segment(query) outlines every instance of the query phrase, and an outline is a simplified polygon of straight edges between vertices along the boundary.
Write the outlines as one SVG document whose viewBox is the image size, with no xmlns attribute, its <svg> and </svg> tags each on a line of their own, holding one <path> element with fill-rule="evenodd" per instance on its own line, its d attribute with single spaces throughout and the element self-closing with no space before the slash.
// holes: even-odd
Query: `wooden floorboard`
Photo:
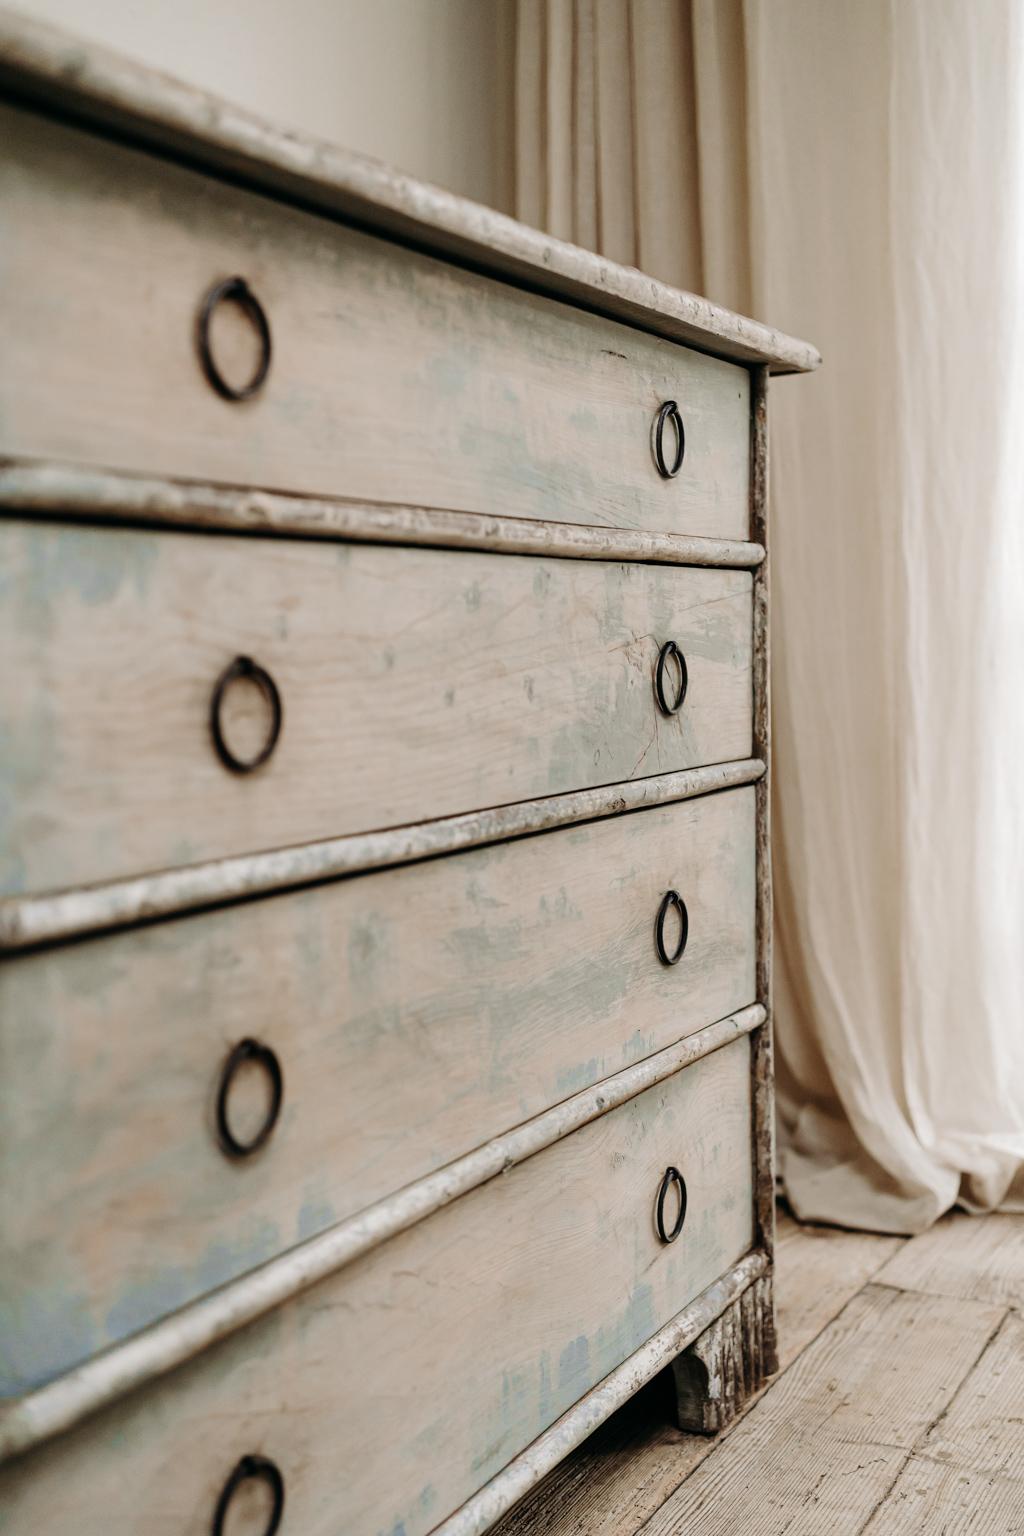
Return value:
<svg viewBox="0 0 1024 1536">
<path fill-rule="evenodd" d="M 993 1474 L 967 1471 L 957 1466 L 944 1466 L 916 1456 L 909 1460 L 894 1488 L 865 1529 L 864 1536 L 1024 1536 L 1024 1485 Z"/>
<path fill-rule="evenodd" d="M 877 1278 L 888 1284 L 914 1291 L 1002 1303 L 1007 1306 L 1024 1307 L 1024 1216 L 995 1213 L 981 1217 L 955 1211 L 943 1218 L 928 1231 L 904 1243 Z"/>
<path fill-rule="evenodd" d="M 932 1297 L 871 1285 L 864 1289 L 779 1379 L 727 1440 L 702 1462 L 643 1528 L 644 1536 L 791 1536 L 798 1532 L 813 1536 L 858 1536 L 896 1481 L 914 1447 L 950 1401 L 1001 1322 L 1003 1312 L 990 1304 Z"/>
<path fill-rule="evenodd" d="M 785 1370 L 838 1314 L 858 1291 L 882 1270 L 883 1266 L 903 1247 L 906 1240 L 819 1226 L 802 1225 L 780 1210 L 777 1227 L 775 1284 L 781 1370 Z"/>
<path fill-rule="evenodd" d="M 731 1430 L 713 1440 L 673 1430 L 668 1380 L 659 1379 L 616 1415 L 495 1529 L 504 1536 L 764 1536 L 1024 1536 L 1024 1317 L 1015 1308 L 1024 1308 L 1024 1216 L 951 1216 L 912 1241 L 799 1225 L 783 1212 L 779 1221 L 776 1286 L 782 1372 Z"/>
<path fill-rule="evenodd" d="M 864 1536 L 1002 1536 L 1024 1536 L 1024 1320 L 1017 1312 L 1010 1312 L 943 1414 L 936 1421 L 865 1529 Z"/>
</svg>

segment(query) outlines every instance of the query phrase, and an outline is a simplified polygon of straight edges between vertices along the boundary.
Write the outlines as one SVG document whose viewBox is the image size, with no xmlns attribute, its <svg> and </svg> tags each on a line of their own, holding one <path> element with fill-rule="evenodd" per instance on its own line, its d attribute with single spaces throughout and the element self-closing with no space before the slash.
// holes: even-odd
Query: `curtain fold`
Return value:
<svg viewBox="0 0 1024 1536">
<path fill-rule="evenodd" d="M 822 372 L 772 389 L 777 1047 L 781 1175 L 798 1216 L 890 1231 L 919 1231 L 957 1200 L 975 1209 L 1019 1201 L 1024 1144 L 1024 685 L 1024 466 L 1018 425 L 1024 414 L 1024 21 L 1015 0 L 574 0 L 520 0 L 517 63 L 519 216 L 814 341 L 826 357 Z"/>
</svg>

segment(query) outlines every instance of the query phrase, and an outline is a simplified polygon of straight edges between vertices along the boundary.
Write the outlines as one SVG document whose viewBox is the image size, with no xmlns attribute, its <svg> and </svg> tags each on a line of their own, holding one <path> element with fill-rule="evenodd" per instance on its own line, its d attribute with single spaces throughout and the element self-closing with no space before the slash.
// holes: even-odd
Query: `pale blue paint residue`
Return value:
<svg viewBox="0 0 1024 1536">
<path fill-rule="evenodd" d="M 588 1087 L 599 1079 L 601 1074 L 599 1058 L 593 1057 L 582 1063 L 560 1070 L 556 1080 L 556 1090 L 560 1095 L 565 1096 Z"/>
<path fill-rule="evenodd" d="M 302 1205 L 298 1215 L 296 1233 L 296 1241 L 305 1241 L 330 1227 L 336 1219 L 334 1209 L 328 1201 L 314 1198 L 306 1200 Z"/>
<path fill-rule="evenodd" d="M 196 1297 L 235 1279 L 281 1251 L 284 1245 L 276 1223 L 263 1219 L 254 1223 L 243 1237 L 232 1241 L 221 1239 L 206 1248 L 195 1265 L 166 1265 L 158 1272 L 127 1285 L 110 1305 L 104 1320 L 104 1343 L 118 1342 L 181 1307 Z"/>
<path fill-rule="evenodd" d="M 573 410 L 569 417 L 569 423 L 575 428 L 585 433 L 597 435 L 603 431 L 602 423 L 598 415 L 590 407 L 580 406 Z"/>
<path fill-rule="evenodd" d="M 548 1355 L 546 1351 L 541 1357 L 539 1365 L 538 1406 L 538 1422 L 543 1426 L 552 1422 L 557 1415 L 554 1405 L 550 1366 Z"/>
<path fill-rule="evenodd" d="M 44 601 L 59 602 L 75 596 L 88 607 L 104 606 L 111 601 L 122 587 L 131 587 L 138 598 L 144 600 L 148 595 L 151 577 L 160 555 L 159 541 L 154 534 L 134 531 L 58 528 L 47 530 L 50 535 L 45 547 L 33 552 L 33 575 L 40 583 L 39 597 Z"/>
<path fill-rule="evenodd" d="M 57 1286 L 35 1288 L 31 1294 L 0 1297 L 3 1325 L 0 1329 L 0 1398 L 14 1397 L 44 1384 L 90 1356 L 102 1347 L 84 1295 L 67 1293 Z"/>
<path fill-rule="evenodd" d="M 196 1288 L 187 1271 L 182 1266 L 165 1266 L 160 1272 L 132 1285 L 122 1293 L 108 1310 L 105 1321 L 106 1338 L 112 1344 L 146 1327 L 156 1319 L 177 1310 L 195 1296 Z"/>
<path fill-rule="evenodd" d="M 265 1218 L 255 1222 L 245 1238 L 233 1242 L 219 1241 L 209 1246 L 203 1254 L 195 1271 L 198 1293 L 212 1290 L 254 1267 L 282 1250 L 285 1245 L 278 1226 Z"/>
<path fill-rule="evenodd" d="M 564 1347 L 559 1358 L 558 1381 L 560 1390 L 577 1396 L 581 1395 L 592 1384 L 590 1374 L 590 1344 L 587 1336 L 581 1334 Z"/>
<path fill-rule="evenodd" d="M 622 1057 L 623 1065 L 630 1065 L 643 1059 L 654 1052 L 654 1043 L 652 1038 L 637 1030 L 622 1046 Z"/>
<path fill-rule="evenodd" d="M 440 397 L 451 401 L 464 394 L 472 379 L 472 372 L 465 357 L 460 354 L 448 353 L 432 359 L 424 371 L 429 381 L 432 392 Z"/>
</svg>

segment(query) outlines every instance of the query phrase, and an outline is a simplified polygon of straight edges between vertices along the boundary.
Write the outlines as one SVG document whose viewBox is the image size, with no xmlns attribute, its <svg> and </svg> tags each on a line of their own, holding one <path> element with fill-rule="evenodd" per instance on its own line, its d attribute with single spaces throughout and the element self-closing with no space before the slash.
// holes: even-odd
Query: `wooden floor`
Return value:
<svg viewBox="0 0 1024 1536">
<path fill-rule="evenodd" d="M 734 1536 L 1024 1536 L 1024 1216 L 952 1214 L 923 1236 L 907 1240 L 801 1226 L 780 1213 L 777 1292 L 781 1372 L 730 1431 L 710 1441 L 671 1429 L 666 1380 L 657 1380 L 597 1433 L 495 1529 L 505 1536 Z"/>
</svg>

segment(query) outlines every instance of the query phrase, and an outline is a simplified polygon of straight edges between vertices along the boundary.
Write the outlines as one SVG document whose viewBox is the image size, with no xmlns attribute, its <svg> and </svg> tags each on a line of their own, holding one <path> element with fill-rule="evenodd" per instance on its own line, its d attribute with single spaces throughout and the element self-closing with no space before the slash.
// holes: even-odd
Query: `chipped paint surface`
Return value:
<svg viewBox="0 0 1024 1536">
<path fill-rule="evenodd" d="M 169 1520 L 194 1507 L 197 1489 L 218 1486 L 223 1437 L 204 1433 L 205 1424 L 259 1425 L 260 1442 L 294 1464 L 331 1465 L 330 1479 L 301 1479 L 294 1510 L 311 1536 L 337 1532 L 336 1486 L 343 1481 L 351 1531 L 405 1529 L 408 1536 L 423 1536 L 581 1397 L 618 1367 L 748 1250 L 754 1229 L 749 1156 L 749 1043 L 740 1038 L 665 1080 L 402 1234 L 162 1381 L 0 1473 L 0 1495 L 18 1536 L 46 1509 L 49 1529 L 63 1534 L 73 1514 L 77 1536 L 102 1536 L 92 1511 L 75 1494 L 86 1466 L 103 1469 L 117 1443 L 117 1471 L 97 1518 L 127 1533 L 137 1529 L 137 1511 L 161 1509 Z M 656 1241 L 652 1208 L 661 1174 L 670 1160 L 685 1168 L 691 1204 L 683 1239 L 666 1248 Z M 162 1471 L 179 1445 L 181 1474 L 169 1484 Z"/>
<path fill-rule="evenodd" d="M 337 545 L 105 528 L 0 520 L 0 558 L 16 597 L 0 607 L 0 648 L 9 660 L 0 682 L 6 737 L 0 819 L 0 892 L 49 890 L 405 824 L 747 757 L 751 746 L 751 577 L 749 572 L 410 549 L 397 561 L 388 549 L 352 545 L 340 567 Z M 285 725 L 273 756 L 256 774 L 227 774 L 210 743 L 209 699 L 228 658 L 250 654 L 270 671 L 282 695 Z M 668 718 L 658 710 L 652 682 L 660 645 L 673 637 L 688 656 L 689 690 L 681 712 Z"/>
<path fill-rule="evenodd" d="M 26 1172 L 0 1190 L 0 1306 L 21 1319 L 0 1380 L 0 1396 L 22 1391 L 330 1225 L 509 1127 L 663 1048 L 676 1038 L 751 1001 L 754 988 L 753 788 L 746 788 L 365 877 L 6 960 L 0 974 L 0 1161 Z M 269 1041 L 281 1057 L 286 1082 L 282 1120 L 264 1154 L 240 1167 L 223 1159 L 212 1132 L 210 1104 L 221 1062 L 231 1042 L 247 1034 Z M 678 968 L 661 967 L 653 949 L 653 917 L 664 888 L 683 888 L 691 911 L 691 941 Z M 49 1319 L 60 1304 L 77 1327 L 54 1330 Z"/>
<path fill-rule="evenodd" d="M 187 148 L 212 169 L 242 169 L 252 184 L 275 196 L 283 191 L 332 217 L 351 220 L 519 282 L 527 272 L 531 286 L 618 317 L 673 340 L 749 364 L 761 362 L 782 373 L 815 369 L 822 360 L 812 345 L 607 259 L 414 178 L 376 160 L 281 127 L 216 96 L 23 15 L 15 12 L 0 19 L 0 39 L 7 69 L 30 98 L 57 90 L 87 121 L 114 122 L 122 133 L 127 118 L 135 135 L 152 149 Z M 609 355 L 627 361 L 624 351 L 610 350 Z"/>
<path fill-rule="evenodd" d="M 0 383 L 0 451 L 155 474 L 190 472 L 227 485 L 249 484 L 329 496 L 342 484 L 347 495 L 379 502 L 416 502 L 444 509 L 742 539 L 746 521 L 749 471 L 744 439 L 749 389 L 748 370 L 524 290 L 167 163 L 6 106 L 0 108 L 7 286 L 20 294 L 4 335 L 11 384 Z M 192 348 L 191 318 L 213 270 L 258 273 L 257 289 L 278 344 L 265 386 L 241 411 L 212 400 Z M 658 401 L 683 400 L 687 419 L 687 471 L 667 492 L 652 463 L 649 429 Z M 163 315 L 187 317 L 179 328 L 156 316 L 149 298 L 159 283 Z M 59 350 L 37 344 L 58 322 L 64 344 Z"/>
<path fill-rule="evenodd" d="M 237 464 L 268 484 L 333 487 L 340 454 L 368 496 L 392 495 L 404 474 L 440 505 L 406 511 L 406 523 L 379 510 L 365 518 L 391 540 L 414 526 L 427 542 L 511 537 L 511 531 L 485 533 L 468 522 L 492 495 L 495 507 L 517 506 L 522 517 L 516 538 L 536 539 L 530 519 L 587 518 L 720 531 L 729 517 L 738 529 L 764 539 L 766 453 L 763 410 L 767 369 L 756 370 L 751 530 L 745 529 L 746 503 L 735 492 L 747 475 L 746 446 L 736 428 L 746 418 L 748 374 L 583 312 L 589 306 L 748 360 L 756 354 L 787 366 L 815 366 L 814 350 L 404 178 L 287 134 L 101 52 L 63 42 L 29 20 L 0 18 L 5 66 L 32 93 L 58 81 L 73 110 L 108 117 L 115 101 L 121 130 L 132 121 L 153 144 L 174 136 L 176 152 L 203 143 L 212 163 L 241 168 L 253 183 L 300 196 L 305 207 L 356 216 L 405 237 L 404 250 L 294 210 L 277 210 L 266 200 L 47 123 L 35 115 L 11 113 L 11 164 L 27 149 L 5 190 L 13 238 L 8 243 L 16 269 L 7 275 L 26 297 L 12 316 L 16 385 L 0 398 L 0 443 L 21 451 L 118 458 L 126 424 L 138 466 L 177 474 L 183 451 L 215 482 L 238 479 Z M 196 254 L 201 268 L 209 254 L 201 246 L 207 237 L 228 254 L 233 246 L 263 266 L 276 325 L 294 342 L 303 338 L 303 303 L 326 284 L 338 299 L 325 327 L 323 305 L 312 307 L 331 347 L 330 410 L 324 409 L 323 377 L 309 379 L 279 365 L 265 412 L 226 413 L 220 433 L 203 426 L 208 404 L 183 330 L 176 338 L 155 327 L 139 281 L 168 262 L 163 281 L 193 299 Z M 0 890 L 39 890 L 21 810 L 35 781 L 44 779 L 68 751 L 71 789 L 105 784 L 110 765 L 72 760 L 76 725 L 53 682 L 52 657 L 85 652 L 53 628 L 53 614 L 73 609 L 87 638 L 91 616 L 135 608 L 166 612 L 152 541 L 123 562 L 113 544 L 99 562 L 72 539 L 36 572 L 50 596 L 36 605 L 22 632 L 50 659 L 31 677 L 53 696 L 27 722 L 9 722 L 0 749 L 11 775 L 0 784 L 0 843 L 10 841 Z M 338 1192 L 308 1175 L 301 1189 L 293 1183 L 286 1222 L 260 1214 L 228 1235 L 213 1236 L 188 1257 L 192 1267 L 160 1264 L 150 1273 L 127 1276 L 123 1290 L 110 1297 L 98 1331 L 96 1298 L 80 1278 L 102 1269 L 95 1233 L 83 1240 L 77 1286 L 39 1284 L 19 1299 L 30 1320 L 16 1331 L 18 1348 L 33 1335 L 51 1352 L 14 1365 L 46 1376 L 56 1359 L 102 1347 L 102 1331 L 131 1330 L 148 1316 L 178 1305 L 189 1284 L 216 1285 L 261 1254 L 314 1235 L 336 1220 Z M 501 707 L 528 720 L 523 748 L 540 795 L 563 775 L 661 773 L 663 740 L 637 729 L 637 693 L 628 674 L 597 679 L 585 672 L 574 681 L 580 729 L 575 738 L 536 728 L 549 705 L 547 666 L 535 657 L 507 666 L 508 646 L 484 643 L 491 670 L 484 680 L 510 686 Z M 655 1283 L 626 1282 L 595 1323 L 564 1313 L 550 1329 L 537 1371 L 523 1358 L 505 1374 L 493 1434 L 470 1448 L 475 1466 L 485 1476 L 532 1423 L 549 1425 L 564 1392 L 587 1392 L 585 1381 L 658 1326 L 663 1299 Z M 240 1431 L 263 1433 L 267 1395 L 250 1392 L 268 1373 L 309 1350 L 311 1380 L 351 1308 L 345 1295 L 281 1310 L 201 1361 L 201 1394 L 231 1391 L 226 1412 L 213 1406 L 218 1440 L 235 1423 L 239 1396 L 248 1404 Z M 111 1149 L 109 1127 L 90 1098 L 88 1078 L 114 1080 L 121 1069 L 116 1041 L 60 1024 L 18 1042 L 17 1075 L 42 1080 L 76 1079 L 66 1105 L 67 1124 L 54 1139 L 67 1167 L 92 1166 L 97 1191 L 124 1169 L 124 1147 Z M 438 1060 L 437 1018 L 426 1006 L 412 1028 L 402 1005 L 377 995 L 389 956 L 402 943 L 399 924 L 370 919 L 342 952 L 363 1002 L 350 1021 L 350 1037 L 364 1052 L 378 1039 L 411 1054 L 427 1044 Z M 134 1464 L 132 1446 L 168 1446 L 180 1424 L 180 1378 L 107 1419 L 85 1467 L 94 1485 L 104 1484 L 104 1518 L 124 1498 L 123 1469 Z M 449 1424 L 429 1421 L 413 1434 L 409 1456 L 421 1458 L 421 1475 L 381 1507 L 375 1528 L 389 1536 L 415 1536 L 443 1519 L 452 1494 L 428 1478 Z M 690 473 L 683 484 L 667 489 L 652 483 L 636 428 L 649 415 L 650 399 L 690 385 Z M 406 455 L 382 456 L 371 421 L 360 442 L 359 398 L 338 408 L 346 371 L 337 367 L 338 354 L 374 360 L 380 383 L 392 386 L 404 421 L 412 424 Z M 652 601 L 644 624 L 634 623 L 625 597 L 635 576 L 619 568 L 596 619 L 597 647 L 621 646 L 624 665 L 644 672 L 643 636 L 674 622 L 678 607 Z M 758 1240 L 771 1244 L 771 1029 L 763 1027 L 752 1042 Z M 755 1323 L 770 1318 L 769 1276 L 734 1301 L 704 1342 L 710 1363 L 708 1397 L 720 1407 L 739 1388 L 728 1340 L 751 1330 L 743 1306 L 760 1296 Z M 72 882 L 118 858 L 124 830 L 115 816 L 96 831 L 94 845 L 85 854 L 69 838 L 53 807 L 62 800 L 55 786 L 35 810 L 34 835 L 82 863 L 65 877 Z M 750 1205 L 739 1180 L 728 1181 L 724 1143 L 717 1141 L 693 1160 L 703 1178 L 726 1181 L 715 1218 L 695 1210 L 690 1253 L 702 1254 Z M 126 1193 L 123 1214 L 150 1222 L 152 1241 L 179 1218 L 183 1206 L 169 1195 L 162 1153 L 139 1171 L 139 1187 Z M 770 1005 L 770 886 L 767 782 L 758 788 L 758 993 Z M 766 758 L 768 742 L 767 571 L 754 584 L 754 750 Z M 499 1007 L 478 1009 L 485 1033 L 481 1057 L 488 1093 L 510 1093 L 521 1078 Z M 741 646 L 726 664 L 731 631 L 713 602 L 692 615 L 687 645 L 694 660 L 714 665 L 745 664 Z M 124 869 L 194 864 L 210 855 L 201 818 L 185 817 L 154 847 L 150 865 L 130 860 Z M 27 1528 L 80 1531 L 82 1475 L 64 1481 L 61 1447 L 54 1477 L 42 1470 L 63 1509 L 53 1502 Z M 197 1098 L 193 1067 L 165 1052 L 156 1063 L 169 1087 L 168 1106 L 147 1106 L 155 1132 Z M 671 1107 L 663 1084 L 651 1124 L 633 1123 L 629 1148 L 610 1151 L 605 1172 L 610 1185 L 646 1153 L 660 1125 L 671 1128 Z M 605 1042 L 586 1055 L 578 1038 L 544 1091 L 570 1091 L 620 1057 Z M 586 982 L 574 983 L 600 1017 L 623 1010 L 630 997 L 611 965 L 594 956 Z M 124 956 L 108 949 L 73 995 L 98 1018 L 119 986 Z M 585 301 L 584 309 L 569 310 L 479 276 L 480 268 L 527 270 L 550 291 Z M 294 944 L 310 997 L 329 971 L 330 934 L 305 930 Z M 482 914 L 466 916 L 451 948 L 468 972 L 473 954 L 494 965 L 496 946 Z M 510 954 L 517 955 L 537 920 L 533 910 L 509 913 L 500 897 L 488 897 L 495 930 Z M 450 682 L 429 703 L 439 713 L 449 710 L 454 731 L 481 695 L 481 677 Z M 267 616 L 266 643 L 287 649 L 306 640 L 301 599 Z M 564 888 L 550 893 L 542 918 L 572 943 L 587 911 Z M 592 724 L 610 713 L 633 736 L 638 756 L 627 771 Z M 188 1220 L 224 1222 L 215 1180 L 196 1179 Z M 187 1037 L 193 1019 L 171 988 L 159 992 L 157 1013 L 177 1041 Z M 378 314 L 398 315 L 401 331 L 421 344 L 393 360 L 382 353 Z M 657 1046 L 658 1014 L 645 1015 L 619 1050 L 634 1061 Z M 466 617 L 482 620 L 492 611 L 487 586 L 474 579 L 455 597 Z M 133 372 L 141 358 L 172 405 L 173 432 Z M 401 645 L 382 645 L 373 681 L 403 680 Z M 401 1292 L 412 1294 L 428 1277 L 424 1264 L 396 1276 L 392 1316 L 404 1316 Z M 71 340 L 55 370 L 49 349 L 33 347 L 58 321 Z M 691 714 L 679 721 L 679 741 L 695 762 L 706 749 Z M 212 519 L 259 519 L 268 508 L 218 501 Z M 589 1208 L 603 1252 L 619 1254 L 613 1219 Z M 447 269 L 422 253 L 432 242 L 442 252 L 471 255 L 473 271 Z M 76 372 L 78 358 L 90 365 L 102 345 L 110 367 L 93 389 Z M 114 678 L 122 705 L 153 681 L 127 670 Z M 558 624 L 557 596 L 538 572 L 533 599 Z M 501 1325 L 513 1320 L 522 1299 L 500 1274 Z M 324 561 L 348 580 L 359 559 L 343 544 Z M 542 1233 L 530 1230 L 527 1245 L 536 1268 L 553 1264 Z M 272 274 L 304 262 L 305 282 L 274 290 Z M 294 516 L 337 526 L 337 509 L 304 509 Z M 180 1495 L 174 1482 L 154 1474 L 150 1490 L 172 1502 Z M 297 1510 L 304 1531 L 329 1529 L 317 1510 Z M 385 1166 L 388 1148 L 368 1137 L 368 1167 Z M 460 1536 L 482 1529 L 480 1505 L 459 1524 Z M 176 1530 L 195 1515 L 195 1500 L 170 1513 Z M 153 1500 L 123 1505 L 122 1528 L 143 1508 L 151 1515 Z M 572 1253 L 574 1233 L 560 1228 L 559 1262 Z M 635 550 L 607 547 L 601 557 L 646 559 Z M 558 398 L 562 377 L 576 377 L 565 408 Z M 221 943 L 216 964 L 232 965 L 229 935 Z M 317 1448 L 299 1441 L 296 1455 L 315 1464 Z M 153 814 L 151 803 L 133 804 L 130 814 L 142 821 Z M 123 398 L 103 398 L 110 379 L 120 380 Z M 281 1129 L 295 1135 L 296 1117 L 289 1104 Z M 470 1334 L 478 1296 L 464 1298 Z M 358 302 L 343 299 L 345 280 L 354 279 Z M 738 564 L 744 555 L 722 548 L 723 563 Z M 432 457 L 414 440 L 423 423 Z M 480 1293 L 493 1294 L 495 1276 L 483 1275 Z M 9 1066 L 9 1044 L 0 1038 L 1 1066 Z M 667 545 L 650 558 L 680 559 Z M 586 611 L 591 594 L 577 591 L 573 599 Z M 162 706 L 173 711 L 176 677 Z M 257 805 L 250 825 L 269 825 Z M 635 1231 L 634 1270 L 644 1243 Z M 317 1404 L 307 1403 L 306 1422 L 316 1421 Z M 556 379 L 555 397 L 545 395 L 549 374 Z M 289 1427 L 302 1403 L 288 1402 Z M 60 272 L 74 270 L 75 283 L 61 283 Z M 106 680 L 102 658 L 91 677 Z M 710 564 L 710 545 L 694 556 Z M 729 851 L 720 837 L 714 861 Z M 140 663 L 146 647 L 136 644 L 133 656 Z M 95 807 L 76 812 L 81 825 Z M 187 1453 L 176 1461 L 192 1473 Z M 130 1070 L 122 1073 L 122 1089 L 129 1088 Z M 616 886 L 628 898 L 629 878 Z"/>
</svg>

